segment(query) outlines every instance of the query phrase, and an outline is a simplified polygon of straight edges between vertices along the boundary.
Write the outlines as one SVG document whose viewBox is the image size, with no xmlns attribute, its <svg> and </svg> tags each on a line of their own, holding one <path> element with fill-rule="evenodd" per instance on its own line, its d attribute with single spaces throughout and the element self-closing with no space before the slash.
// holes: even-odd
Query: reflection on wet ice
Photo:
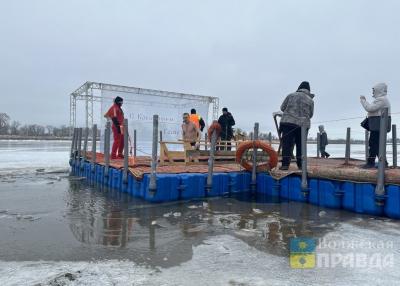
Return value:
<svg viewBox="0 0 400 286">
<path fill-rule="evenodd" d="M 158 204 L 151 204 L 119 192 L 99 187 L 91 188 L 83 182 L 71 181 L 68 196 L 68 216 L 71 230 L 77 240 L 86 244 L 96 244 L 108 247 L 116 247 L 141 252 L 144 256 L 155 255 L 158 260 L 166 262 L 165 255 L 174 255 L 178 253 L 183 257 L 190 255 L 192 246 L 200 243 L 209 236 L 221 234 L 229 234 L 236 237 L 260 250 L 276 255 L 288 256 L 288 241 L 291 237 L 306 236 L 317 238 L 334 229 L 336 224 L 328 222 L 334 217 L 346 219 L 348 213 L 331 210 L 323 217 L 319 217 L 320 208 L 311 205 L 292 202 L 284 202 L 263 198 L 255 198 L 241 195 L 235 198 L 212 198 L 204 200 Z"/>
</svg>

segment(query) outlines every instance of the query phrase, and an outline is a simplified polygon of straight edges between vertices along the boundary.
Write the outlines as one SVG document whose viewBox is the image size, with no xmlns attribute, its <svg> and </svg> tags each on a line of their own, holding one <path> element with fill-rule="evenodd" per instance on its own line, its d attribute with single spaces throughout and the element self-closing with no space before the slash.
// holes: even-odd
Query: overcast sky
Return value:
<svg viewBox="0 0 400 286">
<path fill-rule="evenodd" d="M 335 0 L 225 1 L 170 1 L 166 0 L 120 1 L 80 1 L 2 0 L 0 11 L 0 112 L 6 112 L 14 119 L 26 123 L 55 124 L 69 124 L 69 94 L 86 81 L 94 81 L 220 97 L 220 107 L 227 106 L 235 117 L 238 127 L 250 129 L 257 120 L 264 132 L 273 128 L 272 112 L 278 110 L 285 96 L 296 89 L 302 80 L 308 80 L 315 95 L 315 113 L 312 132 L 316 132 L 318 122 L 365 115 L 358 98 L 362 94 L 371 99 L 371 87 L 382 80 L 389 85 L 388 94 L 392 104 L 392 112 L 400 112 L 400 16 L 400 1 Z M 363 135 L 359 126 L 360 119 L 350 121 L 324 123 L 333 136 L 345 137 L 345 126 L 352 126 L 355 134 Z M 400 124 L 400 116 L 395 116 L 394 121 Z"/>
</svg>

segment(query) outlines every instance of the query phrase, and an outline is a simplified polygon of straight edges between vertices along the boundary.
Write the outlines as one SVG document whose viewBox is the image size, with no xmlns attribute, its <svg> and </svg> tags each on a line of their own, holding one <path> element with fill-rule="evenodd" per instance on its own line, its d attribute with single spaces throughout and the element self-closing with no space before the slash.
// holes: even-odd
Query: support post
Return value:
<svg viewBox="0 0 400 286">
<path fill-rule="evenodd" d="M 365 130 L 365 158 L 366 164 L 368 163 L 369 153 L 369 131 L 367 130 Z"/>
<path fill-rule="evenodd" d="M 137 132 L 135 128 L 134 133 L 134 140 L 133 138 L 134 142 L 134 152 L 133 150 L 134 154 L 134 158 L 136 158 L 137 154 Z"/>
<path fill-rule="evenodd" d="M 92 136 L 92 172 L 96 171 L 95 170 L 96 158 L 96 153 L 97 135 L 97 124 L 95 124 L 93 125 Z"/>
<path fill-rule="evenodd" d="M 346 136 L 346 140 L 345 157 L 345 163 L 346 165 L 349 164 L 350 156 L 350 134 L 351 130 L 349 126 L 347 129 Z"/>
<path fill-rule="evenodd" d="M 278 124 L 277 117 L 282 117 L 282 114 L 274 112 L 273 115 L 273 117 L 276 128 L 279 140 L 279 145 L 277 153 L 278 153 L 278 157 L 281 154 L 282 142 L 281 132 L 280 132 Z"/>
<path fill-rule="evenodd" d="M 216 131 L 213 131 L 211 139 L 210 154 L 208 161 L 208 173 L 207 178 L 206 191 L 209 192 L 212 190 L 213 173 L 214 161 L 215 148 L 216 146 L 217 136 Z"/>
<path fill-rule="evenodd" d="M 87 158 L 88 141 L 89 135 L 89 128 L 86 127 L 85 130 L 85 135 L 83 149 L 83 159 L 86 160 Z"/>
<path fill-rule="evenodd" d="M 268 137 L 269 144 L 272 145 L 272 134 L 273 133 L 269 132 Z"/>
<path fill-rule="evenodd" d="M 208 135 L 209 134 L 205 133 L 205 149 L 207 152 L 208 147 L 207 145 L 208 143 L 207 139 L 208 141 Z"/>
<path fill-rule="evenodd" d="M 77 145 L 77 158 L 80 165 L 81 161 L 81 149 L 82 145 L 81 147 L 82 135 L 82 128 L 78 128 Z"/>
<path fill-rule="evenodd" d="M 77 129 L 75 128 L 74 127 L 73 132 L 71 144 L 70 159 L 74 159 L 75 155 L 75 144 L 77 133 Z"/>
<path fill-rule="evenodd" d="M 320 144 L 321 136 L 319 131 L 317 134 L 317 158 L 320 158 L 320 152 L 321 154 L 320 148 Z"/>
<path fill-rule="evenodd" d="M 159 141 L 163 141 L 163 135 L 162 131 L 159 131 Z"/>
<path fill-rule="evenodd" d="M 253 156 L 252 177 L 251 183 L 252 191 L 256 192 L 255 191 L 256 185 L 257 167 L 257 149 L 255 146 L 255 141 L 258 140 L 259 127 L 259 123 L 255 123 L 254 127 L 254 131 L 253 149 Z"/>
<path fill-rule="evenodd" d="M 151 173 L 150 178 L 149 189 L 151 192 L 155 192 L 157 188 L 156 177 L 157 157 L 158 136 L 158 130 L 159 116 L 157 115 L 153 115 L 153 128 L 152 149 L 152 154 Z"/>
<path fill-rule="evenodd" d="M 386 151 L 387 135 L 388 113 L 388 109 L 386 108 L 382 111 L 380 121 L 379 151 L 378 172 L 377 185 L 375 191 L 375 195 L 378 196 L 378 203 L 381 204 L 383 199 L 379 198 L 380 196 L 384 196 L 385 194 L 385 179 Z"/>
<path fill-rule="evenodd" d="M 124 157 L 123 176 L 123 183 L 126 184 L 128 183 L 128 175 L 129 167 L 128 163 L 129 157 L 129 141 L 128 143 L 129 138 L 129 134 L 128 129 L 129 131 L 128 124 L 128 119 L 124 119 L 123 128 L 124 135 L 123 133 L 124 139 L 124 151 L 123 149 Z"/>
<path fill-rule="evenodd" d="M 393 124 L 392 127 L 392 148 L 393 164 L 393 168 L 397 168 L 397 135 L 396 124 Z"/>
<path fill-rule="evenodd" d="M 301 143 L 302 159 L 302 178 L 301 185 L 302 191 L 306 191 L 308 190 L 307 173 L 307 129 L 305 125 L 303 124 L 302 123 L 301 130 Z"/>
<path fill-rule="evenodd" d="M 104 138 L 104 153 L 105 167 L 105 171 L 104 176 L 107 177 L 109 176 L 110 155 L 110 147 L 111 129 L 111 122 L 109 121 L 107 121 L 105 129 Z"/>
</svg>

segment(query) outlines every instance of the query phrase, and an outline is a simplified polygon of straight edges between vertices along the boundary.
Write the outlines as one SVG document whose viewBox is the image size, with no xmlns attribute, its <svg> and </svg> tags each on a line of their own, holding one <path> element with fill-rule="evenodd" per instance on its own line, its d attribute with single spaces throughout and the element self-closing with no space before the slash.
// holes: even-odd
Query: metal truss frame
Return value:
<svg viewBox="0 0 400 286">
<path fill-rule="evenodd" d="M 218 119 L 219 105 L 219 98 L 190 94 L 172 92 L 148 89 L 118 85 L 94 82 L 86 82 L 73 92 L 70 95 L 70 126 L 72 131 L 76 124 L 76 115 L 77 101 L 85 101 L 85 123 L 86 127 L 91 127 L 93 124 L 93 102 L 101 102 L 101 96 L 95 96 L 93 90 L 103 90 L 137 94 L 163 96 L 164 97 L 184 99 L 194 99 L 210 103 L 212 106 L 212 115 L 214 120 Z"/>
</svg>

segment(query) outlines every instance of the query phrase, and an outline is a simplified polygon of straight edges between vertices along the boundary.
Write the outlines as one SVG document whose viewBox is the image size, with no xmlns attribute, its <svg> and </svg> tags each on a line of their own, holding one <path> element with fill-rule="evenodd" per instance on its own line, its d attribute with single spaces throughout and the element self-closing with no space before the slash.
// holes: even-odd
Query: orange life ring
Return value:
<svg viewBox="0 0 400 286">
<path fill-rule="evenodd" d="M 242 160 L 242 156 L 245 151 L 249 149 L 258 148 L 256 149 L 261 149 L 269 155 L 269 161 L 258 165 L 257 166 L 257 170 L 261 171 L 266 170 L 270 170 L 277 166 L 278 160 L 278 153 L 274 150 L 272 146 L 260 140 L 256 140 L 254 141 L 246 141 L 240 144 L 236 152 L 236 162 L 240 164 L 248 171 L 252 171 L 253 162 L 245 161 L 247 160 Z"/>
</svg>

